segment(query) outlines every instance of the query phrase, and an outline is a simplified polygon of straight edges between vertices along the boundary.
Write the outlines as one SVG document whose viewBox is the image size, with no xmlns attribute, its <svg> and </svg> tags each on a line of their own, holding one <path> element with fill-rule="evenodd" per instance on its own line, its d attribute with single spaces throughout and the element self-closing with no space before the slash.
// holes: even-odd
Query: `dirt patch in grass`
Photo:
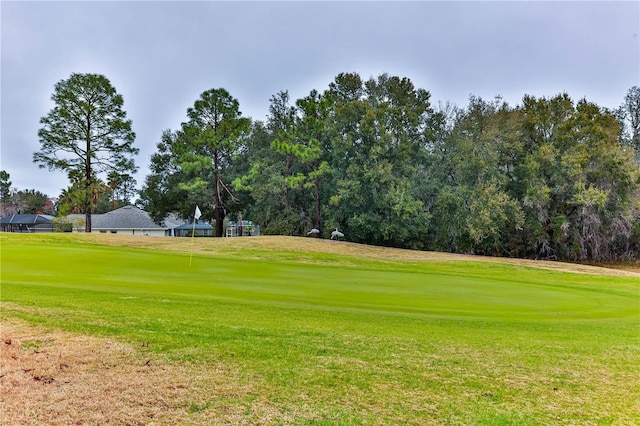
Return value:
<svg viewBox="0 0 640 426">
<path fill-rule="evenodd" d="M 394 261 L 421 262 L 473 261 L 505 263 L 567 272 L 616 276 L 640 276 L 640 261 L 621 264 L 608 264 L 599 266 L 561 262 L 468 255 L 381 247 L 348 242 L 313 238 L 282 236 L 267 236 L 236 238 L 194 238 L 168 238 L 105 234 L 73 234 L 81 241 L 117 246 L 161 249 L 201 255 L 220 255 L 243 250 L 273 250 L 293 252 L 324 253 L 336 255 Z"/>
<path fill-rule="evenodd" d="M 599 266 L 604 268 L 617 269 L 636 273 L 640 275 L 640 259 L 636 260 L 626 261 L 615 263 L 607 263 L 597 264 L 594 266 Z"/>
<path fill-rule="evenodd" d="M 267 424 L 274 416 L 283 417 L 269 401 L 257 395 L 252 384 L 239 380 L 239 372 L 225 365 L 201 366 L 163 362 L 143 353 L 140 348 L 110 340 L 49 330 L 11 320 L 3 322 L 0 329 L 0 425 L 72 425 L 85 424 L 118 425 L 181 424 L 217 424 L 242 425 Z"/>
</svg>

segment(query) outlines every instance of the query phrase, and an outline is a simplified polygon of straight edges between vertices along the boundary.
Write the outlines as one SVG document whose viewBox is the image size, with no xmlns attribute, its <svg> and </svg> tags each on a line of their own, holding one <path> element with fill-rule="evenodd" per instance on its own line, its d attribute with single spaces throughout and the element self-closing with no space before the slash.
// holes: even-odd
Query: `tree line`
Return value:
<svg viewBox="0 0 640 426">
<path fill-rule="evenodd" d="M 264 234 L 304 235 L 314 227 L 325 237 L 338 227 L 350 241 L 386 246 L 490 255 L 578 261 L 601 261 L 637 257 L 640 250 L 640 87 L 631 87 L 619 109 L 609 110 L 583 99 L 574 102 L 567 93 L 544 99 L 526 95 L 520 104 L 513 107 L 499 98 L 487 100 L 472 96 L 465 107 L 432 104 L 429 91 L 416 87 L 409 79 L 384 74 L 364 80 L 356 73 L 341 73 L 322 91 L 312 90 L 303 98 L 292 100 L 286 90 L 272 96 L 266 121 L 254 121 L 242 116 L 238 100 L 223 88 L 206 90 L 187 112 L 187 120 L 176 129 L 163 131 L 137 202 L 159 222 L 171 212 L 192 220 L 195 205 L 200 206 L 203 218 L 215 223 L 217 236 L 221 236 L 224 217 L 240 214 L 260 225 Z M 53 127 L 62 111 L 51 111 L 40 134 L 43 150 L 33 160 L 45 166 L 66 170 L 73 184 L 68 190 L 84 211 L 93 209 L 96 198 L 92 188 L 99 179 L 86 158 L 73 164 L 61 163 L 55 143 L 47 144 L 49 128 L 64 133 L 64 126 Z M 90 153 L 91 137 L 104 138 L 96 145 L 109 152 L 120 146 L 120 157 L 109 165 L 92 153 L 93 162 L 114 176 L 130 176 L 135 167 L 125 154 L 134 155 L 132 127 L 123 115 L 114 114 L 115 132 L 104 132 L 109 123 L 76 137 Z M 65 140 L 58 134 L 53 142 Z"/>
<path fill-rule="evenodd" d="M 2 218 L 9 215 L 26 213 L 27 214 L 46 214 L 51 215 L 55 214 L 56 210 L 54 202 L 50 197 L 38 190 L 34 189 L 24 189 L 20 190 L 13 188 L 9 173 L 4 170 L 0 170 L 0 213 Z"/>
</svg>

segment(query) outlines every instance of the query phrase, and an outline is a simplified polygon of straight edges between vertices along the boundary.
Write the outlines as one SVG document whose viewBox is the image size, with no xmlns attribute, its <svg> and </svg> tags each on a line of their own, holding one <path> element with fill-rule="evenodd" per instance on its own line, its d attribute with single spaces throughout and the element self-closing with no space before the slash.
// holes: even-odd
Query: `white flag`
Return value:
<svg viewBox="0 0 640 426">
<path fill-rule="evenodd" d="M 194 217 L 195 217 L 195 220 L 198 220 L 201 216 L 201 212 L 198 206 L 196 205 Z"/>
</svg>

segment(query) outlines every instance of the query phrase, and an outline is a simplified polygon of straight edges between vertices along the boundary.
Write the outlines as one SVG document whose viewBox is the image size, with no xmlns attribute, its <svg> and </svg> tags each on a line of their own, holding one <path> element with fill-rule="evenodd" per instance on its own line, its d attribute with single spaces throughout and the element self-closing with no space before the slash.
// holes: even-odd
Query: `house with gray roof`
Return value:
<svg viewBox="0 0 640 426">
<path fill-rule="evenodd" d="M 53 232 L 54 226 L 52 222 L 54 218 L 53 216 L 40 214 L 12 214 L 12 215 L 4 217 L 0 220 L 0 229 L 4 232 Z"/>
<path fill-rule="evenodd" d="M 94 214 L 91 216 L 92 226 L 92 233 L 112 233 L 132 235 L 159 236 L 168 236 L 172 235 L 173 229 L 182 224 L 177 218 L 169 216 L 161 225 L 156 224 L 152 219 L 148 213 L 134 206 L 128 205 L 104 214 Z M 76 217 L 84 217 L 84 215 L 69 215 L 70 220 Z"/>
</svg>

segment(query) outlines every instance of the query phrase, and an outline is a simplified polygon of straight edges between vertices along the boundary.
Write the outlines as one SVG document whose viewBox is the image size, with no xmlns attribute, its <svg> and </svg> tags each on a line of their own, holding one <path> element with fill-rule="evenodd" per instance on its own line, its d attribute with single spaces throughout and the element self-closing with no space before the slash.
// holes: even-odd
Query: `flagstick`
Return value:
<svg viewBox="0 0 640 426">
<path fill-rule="evenodd" d="M 192 260 L 193 245 L 195 234 L 195 227 L 196 223 L 201 216 L 201 212 L 198 206 L 196 205 L 194 213 L 194 217 L 192 231 L 192 238 L 191 242 L 190 259 L 189 265 L 191 268 Z"/>
<path fill-rule="evenodd" d="M 195 234 L 195 225 L 196 219 L 194 219 L 192 232 L 192 236 L 190 254 L 190 260 L 189 265 L 191 268 L 192 263 L 192 259 L 193 245 Z"/>
</svg>

